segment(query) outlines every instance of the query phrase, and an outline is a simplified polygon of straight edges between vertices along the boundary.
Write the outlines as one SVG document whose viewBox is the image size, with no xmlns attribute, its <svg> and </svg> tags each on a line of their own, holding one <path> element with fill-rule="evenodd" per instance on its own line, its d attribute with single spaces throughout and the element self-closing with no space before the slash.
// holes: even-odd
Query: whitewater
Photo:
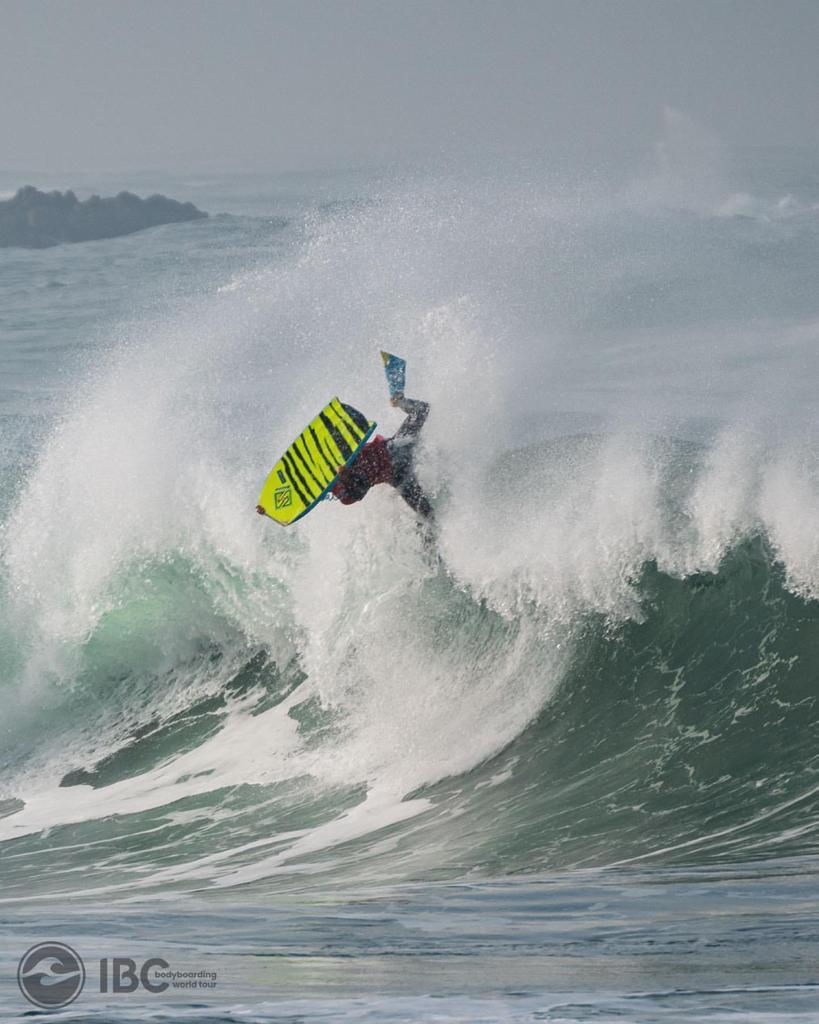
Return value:
<svg viewBox="0 0 819 1024">
<path fill-rule="evenodd" d="M 731 153 L 672 114 L 665 139 L 628 174 L 563 177 L 540 164 L 455 171 L 117 180 L 117 187 L 166 192 L 212 211 L 210 220 L 49 251 L 0 250 L 0 907 L 5 1019 L 27 1014 L 13 975 L 22 952 L 40 940 L 68 941 L 90 965 L 110 956 L 163 957 L 176 969 L 213 969 L 219 980 L 208 992 L 102 994 L 90 968 L 84 992 L 59 1020 L 791 1021 L 815 1019 L 819 777 L 816 663 L 819 644 L 819 455 L 815 392 L 819 375 L 819 158 L 802 150 Z M 432 403 L 417 471 L 435 502 L 438 528 L 434 558 L 400 497 L 380 487 L 354 508 L 328 503 L 287 531 L 254 515 L 259 489 L 276 456 L 333 393 L 393 433 L 402 417 L 388 405 L 378 350 L 408 359 L 408 393 Z M 23 184 L 0 173 L 1 190 Z"/>
</svg>

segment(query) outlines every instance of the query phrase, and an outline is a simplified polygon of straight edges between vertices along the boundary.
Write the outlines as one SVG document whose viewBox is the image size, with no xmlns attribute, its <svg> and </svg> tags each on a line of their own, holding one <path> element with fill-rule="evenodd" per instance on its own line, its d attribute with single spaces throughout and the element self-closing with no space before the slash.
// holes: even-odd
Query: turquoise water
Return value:
<svg viewBox="0 0 819 1024">
<path fill-rule="evenodd" d="M 13 980 L 18 959 L 38 941 L 68 942 L 86 961 L 86 987 L 60 1020 L 804 1021 L 815 1017 L 816 854 L 819 808 L 816 653 L 819 648 L 819 480 L 815 420 L 819 295 L 813 286 L 819 246 L 819 163 L 807 152 L 736 154 L 733 164 L 672 174 L 666 164 L 621 181 L 556 182 L 541 167 L 447 176 L 366 174 L 67 181 L 31 176 L 36 186 L 166 193 L 211 211 L 209 220 L 81 246 L 0 253 L 0 686 L 0 857 L 4 1016 L 20 1020 L 29 1008 Z M 276 454 L 334 392 L 364 411 L 389 435 L 401 421 L 387 403 L 379 348 L 407 356 L 409 392 L 433 403 L 418 470 L 436 502 L 439 530 L 433 558 L 400 499 L 383 488 L 349 510 L 331 502 L 286 532 L 252 514 L 260 486 Z M 211 987 L 100 992 L 100 961 L 119 956 L 217 975 Z M 20 185 L 0 173 L 0 191 Z"/>
</svg>

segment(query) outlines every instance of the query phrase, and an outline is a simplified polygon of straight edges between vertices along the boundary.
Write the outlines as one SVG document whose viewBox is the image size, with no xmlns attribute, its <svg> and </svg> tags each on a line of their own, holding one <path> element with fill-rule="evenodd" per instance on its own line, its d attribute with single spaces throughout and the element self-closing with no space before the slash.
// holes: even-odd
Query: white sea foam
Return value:
<svg viewBox="0 0 819 1024">
<path fill-rule="evenodd" d="M 785 565 L 794 589 L 819 594 L 814 523 L 819 507 L 816 461 L 806 425 L 814 388 L 809 374 L 794 388 L 794 371 L 811 364 L 819 330 L 813 317 L 783 316 L 775 281 L 764 298 L 767 319 L 729 315 L 748 288 L 743 267 L 723 278 L 733 297 L 708 288 L 708 277 L 724 270 L 710 250 L 732 216 L 754 205 L 724 184 L 719 145 L 685 140 L 692 127 L 672 118 L 651 184 L 613 193 L 508 180 L 414 182 L 388 191 L 371 204 L 310 219 L 291 259 L 241 275 L 185 304 L 177 316 L 120 333 L 42 448 L 2 537 L 11 619 L 20 642 L 18 691 L 30 709 L 86 686 L 141 674 L 155 691 L 104 695 L 118 710 L 64 733 L 59 748 L 39 751 L 11 776 L 11 790 L 26 806 L 0 822 L 3 838 L 110 815 L 140 813 L 227 788 L 306 779 L 326 790 L 360 787 L 359 803 L 309 832 L 301 830 L 240 868 L 227 855 L 173 871 L 232 884 L 276 873 L 286 864 L 428 809 L 427 799 L 406 799 L 425 786 L 470 770 L 510 744 L 538 715 L 559 686 L 585 615 L 601 615 L 614 624 L 642 618 L 639 576 L 647 561 L 676 576 L 715 570 L 734 544 L 762 530 Z M 378 418 L 387 435 L 401 420 L 385 403 L 376 352 L 383 347 L 408 357 L 410 392 L 433 402 L 419 474 L 438 495 L 442 570 L 428 562 L 408 510 L 384 488 L 353 509 L 322 507 L 292 531 L 281 531 L 253 515 L 256 494 L 273 456 L 333 392 Z M 164 721 L 202 697 L 220 692 L 251 653 L 265 648 L 282 667 L 296 658 L 307 678 L 287 701 L 255 715 L 239 699 L 229 704 L 220 730 L 186 753 L 99 789 L 58 786 L 63 773 L 113 755 L 146 720 Z M 311 699 L 331 722 L 320 741 L 297 727 L 290 711 Z M 680 300 L 693 276 L 703 309 L 691 320 Z M 518 471 L 509 471 L 509 451 L 524 448 Z M 695 219 L 670 217 L 668 207 L 696 211 Z M 222 661 L 208 662 L 206 644 L 220 650 Z"/>
</svg>

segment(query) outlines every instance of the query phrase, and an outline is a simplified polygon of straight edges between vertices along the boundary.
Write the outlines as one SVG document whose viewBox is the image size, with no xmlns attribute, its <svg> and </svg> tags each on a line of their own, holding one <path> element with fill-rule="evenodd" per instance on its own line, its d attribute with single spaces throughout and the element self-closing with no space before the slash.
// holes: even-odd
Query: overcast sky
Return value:
<svg viewBox="0 0 819 1024">
<path fill-rule="evenodd" d="M 658 135 L 664 107 L 679 109 L 729 143 L 819 145 L 819 0 L 373 0 L 0 0 L 0 166 L 90 170 L 219 166 L 263 170 L 339 167 L 478 155 L 552 153 L 561 158 L 645 149 Z"/>
</svg>

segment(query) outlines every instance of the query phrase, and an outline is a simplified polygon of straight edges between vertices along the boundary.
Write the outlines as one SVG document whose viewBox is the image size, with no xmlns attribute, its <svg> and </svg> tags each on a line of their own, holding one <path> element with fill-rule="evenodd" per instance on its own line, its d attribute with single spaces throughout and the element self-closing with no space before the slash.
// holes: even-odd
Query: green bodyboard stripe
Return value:
<svg viewBox="0 0 819 1024">
<path fill-rule="evenodd" d="M 359 443 L 360 436 L 339 405 L 332 403 L 327 411 L 331 418 L 335 417 L 336 426 L 341 428 L 349 440 L 353 448 Z"/>
<path fill-rule="evenodd" d="M 326 448 L 329 453 L 330 460 L 334 466 L 334 471 L 339 465 L 343 464 L 345 460 L 328 429 L 327 425 L 322 420 L 316 427 L 316 431 L 322 443 Z"/>
<path fill-rule="evenodd" d="M 308 490 L 296 466 L 295 466 L 289 448 L 283 457 L 283 461 L 286 467 L 288 476 L 291 484 L 302 502 L 306 506 L 311 504 L 312 496 L 308 497 Z"/>
<path fill-rule="evenodd" d="M 313 463 L 305 444 L 303 434 L 291 445 L 291 450 L 298 461 L 305 474 L 305 479 L 312 492 L 311 496 L 315 498 L 320 494 L 323 489 L 323 484 L 317 477 L 314 472 Z"/>
<path fill-rule="evenodd" d="M 328 457 L 320 440 L 316 429 L 311 426 L 309 432 L 316 449 L 317 450 L 330 477 L 334 476 L 336 472 L 336 467 Z"/>
<path fill-rule="evenodd" d="M 335 473 L 329 472 L 325 462 L 322 458 L 317 448 L 316 444 L 309 429 L 301 435 L 301 440 L 310 461 L 311 471 L 316 478 L 321 481 L 322 490 L 332 478 Z"/>
<path fill-rule="evenodd" d="M 334 444 L 341 456 L 341 462 L 346 463 L 348 459 L 353 455 L 353 450 L 345 439 L 333 420 L 330 415 L 331 410 L 329 406 L 321 413 L 321 419 L 333 440 Z"/>
<path fill-rule="evenodd" d="M 337 416 L 348 433 L 357 443 L 364 432 L 360 430 L 358 426 L 355 422 L 347 413 L 341 403 L 332 403 L 332 410 Z"/>
</svg>

